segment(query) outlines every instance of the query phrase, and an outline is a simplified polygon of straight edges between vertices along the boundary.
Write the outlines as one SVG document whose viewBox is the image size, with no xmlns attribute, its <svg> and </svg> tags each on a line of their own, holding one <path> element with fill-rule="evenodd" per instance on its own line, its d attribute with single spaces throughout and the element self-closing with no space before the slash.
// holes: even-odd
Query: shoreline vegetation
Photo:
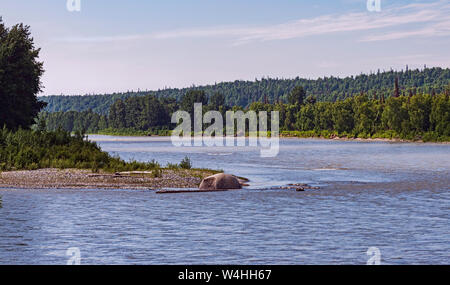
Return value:
<svg viewBox="0 0 450 285">
<path fill-rule="evenodd" d="M 149 162 L 125 161 L 118 157 L 114 157 L 105 152 L 94 142 L 88 141 L 84 135 L 78 132 L 73 135 L 63 130 L 53 132 L 34 130 L 21 130 L 13 131 L 3 128 L 0 132 L 0 188 L 29 188 L 33 189 L 44 188 L 97 188 L 148 189 L 171 188 L 197 188 L 203 178 L 222 172 L 221 170 L 201 169 L 192 168 L 192 164 L 189 158 L 185 157 L 180 163 L 170 163 L 164 167 L 154 160 Z"/>
<path fill-rule="evenodd" d="M 394 142 L 427 143 L 431 142 L 434 143 L 450 144 L 450 137 L 440 137 L 434 140 L 434 134 L 429 134 L 417 135 L 413 137 L 406 138 L 399 135 L 395 132 L 389 132 L 377 133 L 370 136 L 368 135 L 358 135 L 343 133 L 340 134 L 336 132 L 324 131 L 320 132 L 312 131 L 282 131 L 280 134 L 280 138 L 289 138 L 308 139 L 310 138 L 317 139 L 351 141 L 375 141 Z M 172 131 L 156 132 L 148 132 L 136 130 L 113 130 L 111 131 L 105 130 L 94 133 L 87 134 L 87 136 L 92 135 L 122 136 L 125 137 L 170 137 Z M 270 130 L 266 135 L 270 138 Z M 245 137 L 249 137 L 248 132 Z"/>
</svg>

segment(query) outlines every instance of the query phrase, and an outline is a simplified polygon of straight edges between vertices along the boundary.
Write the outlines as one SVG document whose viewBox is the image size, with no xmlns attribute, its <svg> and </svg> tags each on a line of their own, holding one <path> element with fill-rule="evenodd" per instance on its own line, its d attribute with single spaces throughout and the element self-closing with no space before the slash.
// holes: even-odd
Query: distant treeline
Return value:
<svg viewBox="0 0 450 285">
<path fill-rule="evenodd" d="M 205 105 L 205 110 L 220 110 L 224 111 L 228 109 L 224 104 L 224 96 L 219 93 L 207 98 L 204 91 L 198 91 L 192 90 L 185 95 L 179 103 L 174 98 L 158 98 L 152 95 L 130 97 L 124 100 L 118 99 L 111 105 L 108 115 L 100 115 L 90 110 L 79 112 L 73 111 L 48 113 L 50 112 L 41 112 L 38 119 L 40 125 L 44 125 L 47 130 L 53 130 L 61 129 L 71 132 L 79 131 L 91 133 L 107 130 L 112 133 L 136 133 L 140 134 L 157 133 L 163 130 L 168 130 L 174 127 L 171 123 L 171 117 L 172 113 L 180 109 L 192 112 L 194 103 L 201 102 Z"/>
<path fill-rule="evenodd" d="M 50 130 L 61 128 L 68 131 L 83 131 L 94 133 L 104 130 L 117 134 L 124 133 L 131 134 L 135 133 L 140 134 L 157 133 L 162 130 L 174 129 L 175 125 L 170 122 L 172 112 L 180 109 L 193 113 L 193 103 L 202 102 L 204 106 L 204 112 L 211 110 L 218 110 L 224 114 L 227 110 L 279 111 L 281 131 L 304 136 L 340 136 L 370 138 L 378 137 L 389 138 L 420 139 L 435 141 L 442 140 L 449 140 L 450 134 L 450 86 L 442 94 L 416 94 L 412 91 L 407 94 L 401 95 L 400 89 L 394 90 L 395 96 L 387 98 L 383 95 L 369 94 L 362 92 L 356 96 L 334 102 L 319 102 L 312 96 L 308 96 L 302 87 L 298 86 L 291 91 L 287 97 L 287 103 L 279 102 L 272 104 L 265 102 L 255 102 L 245 109 L 239 106 L 229 107 L 225 102 L 225 96 L 219 92 L 208 98 L 204 91 L 190 91 L 178 102 L 173 99 L 159 99 L 151 95 L 140 97 L 131 97 L 124 100 L 119 99 L 111 107 L 108 116 L 95 113 L 91 111 L 78 112 L 72 111 L 68 112 L 42 113 L 40 121 Z"/>
<path fill-rule="evenodd" d="M 450 80 L 450 69 L 432 68 L 417 69 L 413 70 L 407 68 L 403 71 L 379 71 L 368 75 L 364 74 L 344 78 L 330 77 L 321 78 L 313 80 L 297 78 L 293 79 L 278 79 L 264 78 L 253 81 L 239 81 L 218 83 L 211 85 L 178 89 L 174 88 L 155 91 L 143 91 L 97 95 L 73 96 L 48 96 L 39 98 L 48 103 L 45 110 L 49 112 L 84 111 L 91 110 L 97 114 L 107 115 L 112 104 L 118 99 L 124 100 L 131 97 L 140 96 L 151 94 L 158 98 L 172 98 L 178 101 L 190 90 L 203 90 L 208 98 L 217 93 L 223 94 L 227 105 L 234 106 L 249 107 L 251 103 L 260 101 L 273 103 L 280 102 L 287 102 L 288 94 L 297 86 L 303 86 L 307 96 L 313 96 L 319 101 L 328 101 L 332 102 L 356 96 L 363 92 L 372 96 L 376 94 L 378 97 L 382 94 L 387 97 L 394 94 L 394 80 L 398 79 L 400 95 L 408 95 L 410 91 L 416 93 L 438 94 L 444 91 Z"/>
</svg>

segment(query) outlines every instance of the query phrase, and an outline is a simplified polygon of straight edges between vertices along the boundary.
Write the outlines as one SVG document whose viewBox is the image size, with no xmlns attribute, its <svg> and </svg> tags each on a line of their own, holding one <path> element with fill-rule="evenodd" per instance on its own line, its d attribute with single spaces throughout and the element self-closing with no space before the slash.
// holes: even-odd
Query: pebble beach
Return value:
<svg viewBox="0 0 450 285">
<path fill-rule="evenodd" d="M 31 170 L 0 172 L 0 188 L 42 189 L 90 189 L 94 188 L 107 189 L 151 189 L 155 190 L 163 188 L 197 188 L 202 179 L 218 172 L 208 170 L 166 169 L 161 169 L 161 177 L 153 177 L 152 172 L 142 173 L 95 173 L 89 170 L 71 169 L 40 169 L 38 170 Z"/>
</svg>

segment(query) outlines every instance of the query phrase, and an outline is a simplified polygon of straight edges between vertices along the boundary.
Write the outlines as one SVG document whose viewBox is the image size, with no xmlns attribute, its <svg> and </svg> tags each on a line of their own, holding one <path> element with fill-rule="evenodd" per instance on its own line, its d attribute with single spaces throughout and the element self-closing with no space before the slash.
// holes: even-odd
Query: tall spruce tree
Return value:
<svg viewBox="0 0 450 285">
<path fill-rule="evenodd" d="M 288 103 L 292 105 L 298 104 L 299 105 L 303 105 L 306 95 L 306 93 L 303 87 L 301 86 L 297 86 L 293 88 L 293 90 L 289 93 L 288 98 Z"/>
<path fill-rule="evenodd" d="M 30 27 L 19 23 L 8 30 L 0 17 L 0 126 L 5 126 L 10 129 L 24 128 L 28 128 L 35 123 L 35 119 L 40 110 L 45 107 L 46 103 L 38 101 L 37 94 L 42 90 L 41 77 L 44 71 L 43 67 L 43 63 L 38 61 L 40 49 L 35 47 L 33 39 L 30 33 Z"/>
<path fill-rule="evenodd" d="M 399 97 L 400 93 L 399 88 L 399 82 L 398 77 L 395 77 L 394 90 L 394 97 Z"/>
</svg>

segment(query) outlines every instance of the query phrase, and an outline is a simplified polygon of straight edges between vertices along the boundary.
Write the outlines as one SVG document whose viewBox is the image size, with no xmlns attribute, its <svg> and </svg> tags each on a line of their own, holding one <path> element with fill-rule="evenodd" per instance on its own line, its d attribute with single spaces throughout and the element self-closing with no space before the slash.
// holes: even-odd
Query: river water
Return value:
<svg viewBox="0 0 450 285">
<path fill-rule="evenodd" d="M 246 189 L 226 192 L 171 194 L 160 195 L 150 191 L 124 190 L 42 190 L 0 189 L 0 264 L 66 264 L 70 256 L 66 255 L 68 248 L 79 248 L 81 264 L 365 264 L 373 255 L 366 254 L 369 247 L 377 247 L 381 264 L 450 264 L 450 145 L 437 144 L 338 141 L 309 139 L 280 139 L 280 153 L 275 158 L 261 158 L 259 149 L 247 147 L 242 148 L 218 147 L 213 148 L 173 147 L 169 138 L 157 137 L 143 138 L 100 136 L 91 136 L 104 150 L 125 159 L 144 161 L 155 159 L 162 164 L 180 162 L 187 154 L 196 168 L 222 169 L 226 172 L 250 178 L 250 186 Z M 307 183 L 321 188 L 303 191 L 275 189 L 290 183 Z"/>
</svg>

